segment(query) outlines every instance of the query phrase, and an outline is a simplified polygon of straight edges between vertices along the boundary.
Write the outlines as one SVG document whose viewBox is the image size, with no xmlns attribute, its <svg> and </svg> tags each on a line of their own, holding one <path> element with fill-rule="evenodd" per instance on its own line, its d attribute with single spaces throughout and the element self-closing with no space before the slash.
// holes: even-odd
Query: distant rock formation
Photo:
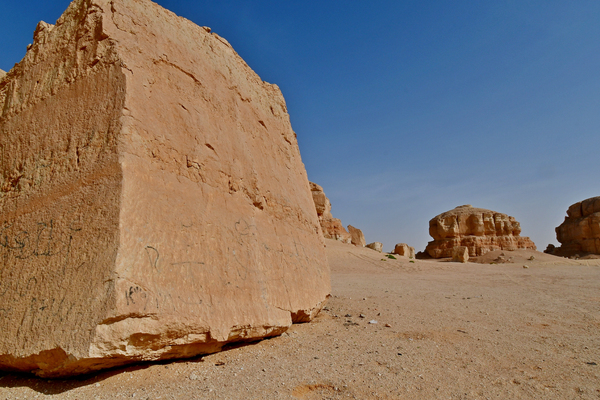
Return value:
<svg viewBox="0 0 600 400">
<path fill-rule="evenodd" d="M 458 246 L 466 246 L 469 251 L 469 256 L 474 257 L 482 255 L 490 251 L 499 250 L 536 249 L 535 244 L 527 237 L 520 237 L 521 229 L 520 224 L 512 216 L 484 209 L 475 208 L 470 205 L 465 205 L 441 214 L 429 221 L 429 232 L 434 240 L 429 242 L 425 250 L 432 258 L 448 258 L 453 256 L 453 249 Z"/>
<path fill-rule="evenodd" d="M 351 235 L 342 225 L 341 220 L 333 217 L 331 211 L 332 206 L 329 200 L 325 194 L 323 188 L 317 184 L 310 182 L 310 186 L 314 203 L 322 230 L 324 238 L 334 239 L 346 243 L 351 243 Z"/>
<path fill-rule="evenodd" d="M 383 244 L 380 242 L 374 242 L 369 244 L 368 244 L 364 247 L 366 247 L 379 252 L 382 252 L 383 248 Z"/>
<path fill-rule="evenodd" d="M 394 254 L 411 258 L 415 258 L 415 251 L 414 247 L 412 247 L 404 243 L 398 243 L 400 244 L 396 244 L 393 253 Z"/>
<path fill-rule="evenodd" d="M 351 243 L 357 246 L 359 246 L 363 247 L 366 245 L 366 241 L 363 233 L 361 230 L 350 225 L 348 225 L 348 230 L 351 236 Z"/>
<path fill-rule="evenodd" d="M 55 26 L 39 23 L 32 45 L 23 58 L 0 83 L 0 221 L 2 225 L 0 253 L 0 370 L 23 371 L 47 377 L 75 375 L 134 362 L 184 358 L 218 351 L 229 342 L 249 342 L 283 333 L 295 322 L 309 322 L 320 310 L 330 292 L 330 273 L 308 181 L 283 95 L 277 86 L 265 82 L 245 63 L 226 40 L 148 0 L 74 0 Z"/>
<path fill-rule="evenodd" d="M 574 204 L 569 207 L 567 211 L 567 216 L 562 224 L 556 228 L 557 240 L 561 243 L 561 247 L 555 248 L 550 247 L 545 251 L 555 255 L 564 256 L 583 255 L 584 253 L 593 254 L 600 254 L 600 197 L 594 197 Z"/>
</svg>

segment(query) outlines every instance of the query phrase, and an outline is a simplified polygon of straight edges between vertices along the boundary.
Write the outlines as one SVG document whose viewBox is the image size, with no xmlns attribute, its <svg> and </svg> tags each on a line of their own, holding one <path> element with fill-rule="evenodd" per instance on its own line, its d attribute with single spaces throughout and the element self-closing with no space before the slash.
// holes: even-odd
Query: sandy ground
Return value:
<svg viewBox="0 0 600 400">
<path fill-rule="evenodd" d="M 0 399 L 54 398 L 59 399 L 109 399 L 118 398 L 153 399 L 538 399 L 600 399 L 600 260 L 569 260 L 530 251 L 504 252 L 514 262 L 500 264 L 478 263 L 463 264 L 427 260 L 389 259 L 374 251 L 327 240 L 327 250 L 332 272 L 333 295 L 326 308 L 313 323 L 293 326 L 284 336 L 185 361 L 131 366 L 73 380 L 50 381 L 22 375 L 0 373 Z"/>
</svg>

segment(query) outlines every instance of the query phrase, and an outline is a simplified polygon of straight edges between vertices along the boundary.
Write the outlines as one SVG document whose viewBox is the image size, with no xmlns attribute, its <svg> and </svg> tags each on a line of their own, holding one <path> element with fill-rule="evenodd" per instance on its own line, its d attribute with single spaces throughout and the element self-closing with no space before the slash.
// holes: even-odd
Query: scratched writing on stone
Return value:
<svg viewBox="0 0 600 400">
<path fill-rule="evenodd" d="M 293 235 L 289 236 L 275 248 L 258 240 L 257 227 L 242 218 L 233 224 L 233 229 L 227 232 L 235 238 L 230 244 L 236 243 L 240 246 L 226 246 L 216 249 L 206 248 L 196 254 L 201 259 L 207 259 L 212 261 L 182 260 L 171 260 L 168 253 L 164 256 L 157 245 L 146 245 L 141 256 L 145 265 L 150 266 L 149 270 L 159 274 L 168 271 L 174 274 L 173 280 L 181 282 L 180 289 L 175 292 L 170 288 L 163 288 L 154 291 L 132 286 L 125 290 L 124 295 L 127 306 L 142 308 L 146 311 L 148 306 L 158 309 L 171 309 L 176 312 L 181 306 L 198 306 L 204 304 L 211 307 L 211 301 L 204 301 L 205 292 L 201 284 L 209 280 L 222 286 L 239 284 L 247 280 L 252 268 L 259 269 L 260 259 L 274 267 L 269 270 L 268 280 L 284 280 L 286 270 L 307 270 L 311 258 L 302 242 Z M 252 252 L 259 252 L 258 259 Z M 184 228 L 189 228 L 193 225 L 183 225 Z"/>
<path fill-rule="evenodd" d="M 75 235 L 83 229 L 73 222 L 67 228 L 59 229 L 53 219 L 46 221 L 41 221 L 28 228 L 15 227 L 15 224 L 5 221 L 0 227 L 0 257 L 14 256 L 17 259 L 27 259 L 33 257 L 51 257 L 59 255 L 68 255 L 74 235 Z"/>
</svg>

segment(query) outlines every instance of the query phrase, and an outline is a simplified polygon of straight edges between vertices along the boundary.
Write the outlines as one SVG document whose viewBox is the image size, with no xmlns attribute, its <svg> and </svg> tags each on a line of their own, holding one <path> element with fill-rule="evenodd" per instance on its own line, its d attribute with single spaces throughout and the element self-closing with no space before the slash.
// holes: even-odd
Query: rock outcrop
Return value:
<svg viewBox="0 0 600 400">
<path fill-rule="evenodd" d="M 2 80 L 6 74 L 6 72 L 0 69 L 0 80 Z"/>
<path fill-rule="evenodd" d="M 412 247 L 404 243 L 398 243 L 400 244 L 396 244 L 393 253 L 394 254 L 411 258 L 415 258 L 415 251 L 414 247 Z"/>
<path fill-rule="evenodd" d="M 564 256 L 583 255 L 584 253 L 593 254 L 600 254 L 600 197 L 594 197 L 574 204 L 569 207 L 567 211 L 567 216 L 562 224 L 556 228 L 557 240 L 561 243 L 560 247 L 547 251 L 557 255 Z"/>
<path fill-rule="evenodd" d="M 544 253 L 550 254 L 554 254 L 556 250 L 556 246 L 552 244 L 548 244 L 546 250 L 545 248 Z"/>
<path fill-rule="evenodd" d="M 374 243 L 367 244 L 365 247 L 369 248 L 376 251 L 381 252 L 383 251 L 383 244 L 380 242 L 372 242 Z"/>
<path fill-rule="evenodd" d="M 429 223 L 429 232 L 434 240 L 429 242 L 425 250 L 432 258 L 447 258 L 452 257 L 454 248 L 458 246 L 466 246 L 469 251 L 469 256 L 473 257 L 480 256 L 490 251 L 499 250 L 536 249 L 535 244 L 527 237 L 520 237 L 521 229 L 520 224 L 514 218 L 504 214 L 484 209 L 476 208 L 466 204 L 432 218 Z"/>
<path fill-rule="evenodd" d="M 453 248 L 452 261 L 457 262 L 466 263 L 469 259 L 469 249 L 465 246 L 458 246 Z"/>
<path fill-rule="evenodd" d="M 146 0 L 75 0 L 54 26 L 40 22 L 25 58 L 0 82 L 0 174 L 0 369 L 30 372 L 47 377 L 74 375 L 133 362 L 186 357 L 218 351 L 227 342 L 248 341 L 281 334 L 294 322 L 309 321 L 317 314 L 330 291 L 329 269 L 306 174 L 283 97 L 277 86 L 263 82 L 222 38 Z"/>
<path fill-rule="evenodd" d="M 312 182 L 309 182 L 319 221 L 322 229 L 323 235 L 325 238 L 334 239 L 346 243 L 351 243 L 351 237 L 348 231 L 343 226 L 340 219 L 334 218 L 331 212 L 332 205 L 324 192 L 322 187 Z"/>
<path fill-rule="evenodd" d="M 351 237 L 351 243 L 357 246 L 359 246 L 363 247 L 366 245 L 366 241 L 364 235 L 361 230 L 350 225 L 348 225 L 348 232 L 350 233 Z"/>
</svg>

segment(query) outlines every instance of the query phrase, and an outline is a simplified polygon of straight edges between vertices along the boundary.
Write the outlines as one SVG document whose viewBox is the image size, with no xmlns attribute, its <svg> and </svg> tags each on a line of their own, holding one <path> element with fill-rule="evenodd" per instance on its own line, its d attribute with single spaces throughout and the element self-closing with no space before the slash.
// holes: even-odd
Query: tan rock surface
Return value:
<svg viewBox="0 0 600 400">
<path fill-rule="evenodd" d="M 600 339 L 598 333 L 599 260 L 575 261 L 527 250 L 512 251 L 519 263 L 498 265 L 454 264 L 434 260 L 382 259 L 381 255 L 368 249 L 326 240 L 326 250 L 332 272 L 332 297 L 313 323 L 294 325 L 282 336 L 203 357 L 174 363 L 131 366 L 76 379 L 51 381 L 15 374 L 0 374 L 0 399 L 7 399 L 120 399 L 258 399 L 311 400 L 334 399 L 384 400 L 463 399 L 597 399 L 599 391 Z M 521 261 L 533 255 L 536 261 L 527 261 L 528 269 L 523 269 Z"/>
<path fill-rule="evenodd" d="M 351 237 L 350 235 L 343 226 L 340 219 L 334 218 L 331 212 L 332 205 L 324 192 L 322 187 L 312 182 L 309 182 L 315 206 L 324 237 L 330 239 L 334 239 L 346 243 L 351 243 Z"/>
<path fill-rule="evenodd" d="M 146 0 L 75 0 L 55 25 L 39 23 L 27 55 L 0 84 L 0 145 L 4 155 L 1 161 L 0 213 L 2 219 L 0 281 L 0 368 L 30 371 L 46 377 L 77 374 L 130 362 L 186 357 L 217 351 L 226 343 L 282 334 L 292 323 L 313 319 L 330 291 L 329 271 L 308 182 L 283 97 L 277 86 L 265 83 L 251 70 L 224 39 Z"/>
<path fill-rule="evenodd" d="M 6 74 L 6 72 L 0 69 L 0 80 L 2 80 L 2 79 Z"/>
<path fill-rule="evenodd" d="M 521 230 L 520 223 L 510 216 L 489 210 L 477 208 L 467 205 L 459 207 L 439 215 L 430 220 L 429 234 L 435 239 L 427 244 L 426 251 L 432 258 L 445 258 L 452 257 L 453 248 L 459 246 L 467 246 L 471 257 L 480 256 L 490 251 L 499 250 L 536 249 L 535 244 L 527 237 L 520 237 Z"/>
<path fill-rule="evenodd" d="M 351 243 L 357 246 L 363 247 L 366 245 L 366 241 L 364 235 L 361 230 L 350 225 L 348 225 L 348 230 L 351 236 Z"/>
<path fill-rule="evenodd" d="M 394 254 L 411 258 L 415 258 L 415 249 L 407 244 L 403 243 L 398 243 L 400 244 L 396 244 L 393 253 Z"/>
<path fill-rule="evenodd" d="M 453 248 L 452 261 L 457 262 L 466 263 L 469 259 L 469 249 L 465 246 L 458 246 Z"/>
<path fill-rule="evenodd" d="M 374 243 L 367 244 L 365 247 L 369 248 L 376 251 L 381 252 L 383 251 L 383 244 L 380 242 L 372 242 Z"/>
<path fill-rule="evenodd" d="M 560 226 L 556 228 L 557 239 L 561 244 L 560 248 L 553 249 L 553 254 L 564 256 L 568 256 L 590 254 L 600 254 L 600 197 L 594 197 L 574 204 L 569 207 L 564 221 Z"/>
</svg>

